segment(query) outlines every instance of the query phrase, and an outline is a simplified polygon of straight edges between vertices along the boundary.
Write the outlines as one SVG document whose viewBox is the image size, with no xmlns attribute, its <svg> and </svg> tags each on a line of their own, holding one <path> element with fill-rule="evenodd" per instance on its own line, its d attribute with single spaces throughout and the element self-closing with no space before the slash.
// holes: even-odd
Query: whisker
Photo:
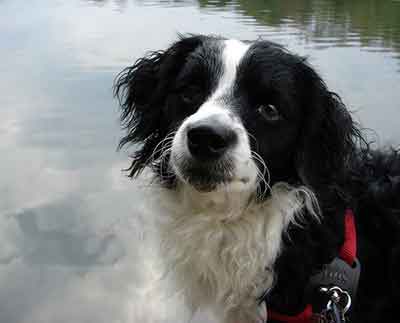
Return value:
<svg viewBox="0 0 400 323">
<path fill-rule="evenodd" d="M 163 151 L 163 146 L 170 141 L 171 141 L 172 144 L 172 141 L 176 133 L 176 130 L 174 130 L 169 133 L 168 133 L 166 137 L 157 144 L 149 158 L 146 160 L 146 164 L 147 164 L 151 162 L 152 164 L 155 160 L 155 156 L 161 151 Z M 161 157 L 160 155 L 157 159 Z"/>
<path fill-rule="evenodd" d="M 167 155 L 171 152 L 172 148 L 172 144 L 168 147 L 166 147 L 161 156 L 160 165 L 159 163 L 160 171 L 160 175 L 162 180 L 166 180 L 170 179 L 174 177 L 174 175 L 173 173 L 169 171 L 169 165 L 165 166 L 164 164 L 166 160 L 166 158 L 162 158 Z M 166 171 L 166 175 L 164 174 L 164 170 Z"/>
<path fill-rule="evenodd" d="M 249 132 L 247 132 L 247 134 L 249 137 L 249 138 L 254 140 L 257 151 L 259 147 L 258 139 L 257 141 L 256 137 Z"/>
<path fill-rule="evenodd" d="M 269 190 L 271 190 L 270 182 L 271 178 L 270 176 L 270 172 L 264 160 L 256 151 L 252 150 L 251 151 L 251 157 L 257 162 L 261 165 L 262 169 L 258 168 L 257 175 L 258 180 L 259 178 L 259 184 L 264 183 L 265 188 L 264 189 L 262 193 L 260 190 L 260 185 L 258 185 L 257 190 L 257 194 L 256 192 L 257 197 L 261 199 L 266 193 Z M 247 134 L 249 139 L 254 141 L 256 149 L 258 149 L 259 145 L 257 138 L 252 134 L 248 131 Z M 264 177 L 267 176 L 267 179 Z"/>
<path fill-rule="evenodd" d="M 252 150 L 251 153 L 252 158 L 262 166 L 262 170 L 258 169 L 257 176 L 258 179 L 259 177 L 259 184 L 263 183 L 265 187 L 263 191 L 261 193 L 260 188 L 260 184 L 257 188 L 257 198 L 261 199 L 264 197 L 268 190 L 271 190 L 270 181 L 270 173 L 268 168 L 263 158 L 256 152 Z M 266 180 L 265 175 L 267 175 L 267 179 Z"/>
</svg>

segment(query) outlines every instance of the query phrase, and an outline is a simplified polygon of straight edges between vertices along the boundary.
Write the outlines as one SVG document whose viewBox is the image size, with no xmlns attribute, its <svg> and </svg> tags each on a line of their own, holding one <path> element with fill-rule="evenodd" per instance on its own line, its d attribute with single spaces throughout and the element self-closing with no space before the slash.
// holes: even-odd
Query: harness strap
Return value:
<svg viewBox="0 0 400 323">
<path fill-rule="evenodd" d="M 344 242 L 340 249 L 339 253 L 339 257 L 344 261 L 350 266 L 352 266 L 356 260 L 357 247 L 356 238 L 356 230 L 354 216 L 352 209 L 346 209 L 344 219 Z M 311 323 L 314 316 L 313 308 L 311 304 L 307 304 L 304 310 L 298 314 L 293 316 L 281 314 L 270 309 L 268 309 L 268 318 L 276 321 L 292 323 Z"/>
<path fill-rule="evenodd" d="M 311 318 L 313 314 L 312 304 L 308 304 L 302 312 L 296 315 L 291 316 L 278 313 L 274 311 L 270 310 L 268 310 L 268 318 L 278 321 L 282 322 L 295 323 L 309 323 Z"/>
<path fill-rule="evenodd" d="M 356 236 L 356 230 L 353 211 L 351 209 L 347 209 L 345 213 L 345 221 L 344 225 L 345 233 L 345 240 L 340 250 L 339 256 L 351 266 L 352 266 L 355 260 L 356 256 L 357 247 Z"/>
</svg>

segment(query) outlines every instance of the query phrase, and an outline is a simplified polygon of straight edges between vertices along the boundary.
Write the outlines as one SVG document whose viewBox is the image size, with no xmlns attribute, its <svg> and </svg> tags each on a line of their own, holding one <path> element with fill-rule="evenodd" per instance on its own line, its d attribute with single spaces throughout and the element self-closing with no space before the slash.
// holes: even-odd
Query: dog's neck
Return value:
<svg viewBox="0 0 400 323">
<path fill-rule="evenodd" d="M 251 192 L 228 192 L 200 193 L 189 187 L 181 186 L 176 190 L 166 192 L 166 197 L 161 199 L 168 219 L 161 229 L 164 251 L 164 258 L 169 269 L 176 274 L 178 287 L 183 290 L 192 303 L 197 305 L 207 303 L 216 304 L 226 315 L 238 308 L 243 312 L 254 315 L 256 299 L 262 292 L 271 287 L 273 280 L 273 269 L 275 260 L 280 251 L 282 235 L 289 223 L 295 220 L 295 216 L 301 211 L 304 206 L 311 209 L 315 207 L 313 194 L 303 188 L 294 188 L 279 182 L 272 187 L 270 196 L 262 202 L 254 200 Z"/>
<path fill-rule="evenodd" d="M 176 191 L 177 195 L 177 199 L 181 201 L 183 209 L 190 210 L 191 213 L 198 214 L 204 214 L 201 216 L 211 217 L 214 222 L 224 222 L 233 221 L 242 217 L 248 207 L 250 207 L 254 199 L 256 198 L 252 190 L 242 191 L 221 189 L 216 191 L 208 192 L 200 192 L 191 187 L 184 185 L 178 186 Z"/>
</svg>

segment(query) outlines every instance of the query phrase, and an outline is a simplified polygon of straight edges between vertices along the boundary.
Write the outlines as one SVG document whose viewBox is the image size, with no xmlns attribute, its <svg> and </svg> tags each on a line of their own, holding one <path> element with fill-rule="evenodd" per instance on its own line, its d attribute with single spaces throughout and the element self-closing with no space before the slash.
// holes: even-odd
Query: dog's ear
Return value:
<svg viewBox="0 0 400 323">
<path fill-rule="evenodd" d="M 299 149 L 296 160 L 297 167 L 299 176 L 304 183 L 317 191 L 326 190 L 330 186 L 337 184 L 344 180 L 345 172 L 351 157 L 355 149 L 355 144 L 357 140 L 361 138 L 360 134 L 350 114 L 338 95 L 328 90 L 326 85 L 315 71 L 303 59 L 297 71 L 298 81 L 301 83 L 302 109 L 304 119 L 301 131 Z"/>
<path fill-rule="evenodd" d="M 122 138 L 119 144 L 119 148 L 127 144 L 139 144 L 138 148 L 132 156 L 133 160 L 129 170 L 129 176 L 132 177 L 138 174 L 144 168 L 151 157 L 158 143 L 163 140 L 170 130 L 167 126 L 164 106 L 166 98 L 174 85 L 174 81 L 185 62 L 187 56 L 204 41 L 205 37 L 201 36 L 191 36 L 189 37 L 182 37 L 165 51 L 159 51 L 150 53 L 146 56 L 137 60 L 133 65 L 124 69 L 116 78 L 114 84 L 114 94 L 118 99 L 121 109 L 121 120 L 123 127 L 126 131 L 126 135 Z"/>
</svg>

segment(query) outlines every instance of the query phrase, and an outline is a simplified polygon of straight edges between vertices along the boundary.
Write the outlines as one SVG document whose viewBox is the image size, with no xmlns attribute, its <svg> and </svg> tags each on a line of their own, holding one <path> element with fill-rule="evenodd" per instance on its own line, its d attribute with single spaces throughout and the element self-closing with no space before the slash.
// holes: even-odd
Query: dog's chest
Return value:
<svg viewBox="0 0 400 323">
<path fill-rule="evenodd" d="M 184 292 L 189 303 L 194 308 L 210 305 L 218 311 L 222 311 L 221 317 L 234 317 L 238 313 L 246 313 L 245 318 L 251 317 L 257 311 L 258 305 L 257 298 L 273 284 L 274 264 L 281 247 L 282 235 L 287 226 L 304 206 L 308 208 L 313 205 L 313 195 L 304 188 L 293 188 L 284 183 L 278 183 L 271 187 L 270 196 L 261 202 L 254 201 L 244 194 L 225 194 L 225 196 L 206 195 L 176 190 L 157 189 L 156 200 L 152 202 L 152 211 L 159 216 L 159 225 L 162 248 L 161 258 L 165 264 L 167 272 L 174 274 L 177 289 Z"/>
<path fill-rule="evenodd" d="M 288 214 L 272 199 L 266 203 L 249 205 L 242 209 L 239 215 L 228 216 L 220 213 L 225 210 L 210 208 L 201 210 L 188 207 L 183 202 L 180 208 L 164 208 L 169 213 L 168 219 L 161 227 L 163 246 L 163 254 L 167 265 L 176 275 L 178 284 L 186 293 L 206 301 L 222 303 L 228 307 L 235 307 L 243 303 L 243 299 L 251 296 L 253 300 L 272 284 L 273 276 L 273 265 L 281 247 L 281 236 L 286 224 Z M 239 212 L 231 209 L 227 212 Z"/>
</svg>

